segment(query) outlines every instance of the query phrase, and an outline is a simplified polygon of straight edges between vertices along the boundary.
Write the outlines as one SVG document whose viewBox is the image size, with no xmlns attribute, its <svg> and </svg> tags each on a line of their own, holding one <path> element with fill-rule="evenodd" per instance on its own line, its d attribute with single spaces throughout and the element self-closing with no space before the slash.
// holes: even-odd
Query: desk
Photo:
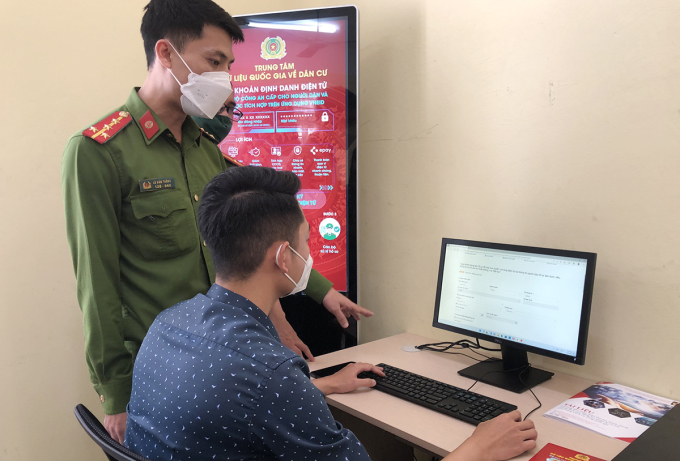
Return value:
<svg viewBox="0 0 680 461">
<path fill-rule="evenodd" d="M 476 427 L 376 390 L 363 388 L 348 394 L 335 394 L 327 396 L 328 404 L 410 443 L 440 456 L 445 456 L 456 448 L 471 435 Z M 461 388 L 467 388 L 474 382 L 457 374 L 458 370 L 473 364 L 472 360 L 466 357 L 426 351 L 414 352 L 405 352 L 400 349 L 404 346 L 437 342 L 429 338 L 406 333 L 317 357 L 317 361 L 309 364 L 312 370 L 350 361 L 358 361 L 376 364 L 385 363 Z M 531 415 L 538 432 L 537 449 L 519 456 L 515 460 L 528 460 L 539 450 L 549 442 L 604 459 L 609 461 L 629 444 L 567 423 L 543 417 L 544 413 L 591 385 L 592 381 L 556 372 L 553 378 L 533 389 L 543 406 Z M 523 416 L 538 405 L 530 392 L 517 394 L 482 383 L 477 383 L 472 391 L 516 405 Z"/>
</svg>

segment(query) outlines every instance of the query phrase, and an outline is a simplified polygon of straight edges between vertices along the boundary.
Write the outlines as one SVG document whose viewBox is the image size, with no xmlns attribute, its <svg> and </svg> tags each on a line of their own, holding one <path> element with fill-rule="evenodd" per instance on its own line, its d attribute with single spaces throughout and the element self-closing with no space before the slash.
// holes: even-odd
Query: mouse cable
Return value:
<svg viewBox="0 0 680 461">
<path fill-rule="evenodd" d="M 542 407 L 542 403 L 541 402 L 531 388 L 529 387 L 528 389 L 532 394 L 538 403 L 538 406 L 533 409 L 528 413 L 525 416 L 523 420 L 524 421 L 534 412 Z M 528 364 L 528 365 L 525 370 L 522 371 L 519 375 L 520 382 L 524 385 L 527 386 L 527 385 L 522 379 L 522 374 L 527 370 L 531 368 L 531 364 Z"/>
<path fill-rule="evenodd" d="M 493 373 L 504 373 L 517 371 L 522 370 L 518 376 L 520 381 L 523 385 L 528 386 L 523 380 L 521 375 L 531 368 L 531 364 L 526 364 L 528 365 L 508 370 L 496 370 L 490 371 L 486 373 L 476 380 L 466 391 L 469 391 L 483 378 L 488 374 Z M 542 403 L 541 402 L 531 388 L 527 388 L 531 393 L 538 403 L 539 405 L 526 414 L 522 421 L 524 421 L 534 412 L 542 407 Z"/>
</svg>

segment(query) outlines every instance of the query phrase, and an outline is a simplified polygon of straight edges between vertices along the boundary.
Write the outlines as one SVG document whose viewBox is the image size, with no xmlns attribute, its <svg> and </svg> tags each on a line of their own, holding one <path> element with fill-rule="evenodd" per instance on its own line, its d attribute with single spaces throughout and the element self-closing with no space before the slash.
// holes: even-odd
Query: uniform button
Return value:
<svg viewBox="0 0 680 461">
<path fill-rule="evenodd" d="M 198 195 L 194 195 L 194 198 L 196 202 L 199 200 L 199 199 Z"/>
<path fill-rule="evenodd" d="M 203 246 L 206 247 L 207 245 L 207 244 L 204 240 L 203 242 Z"/>
<path fill-rule="evenodd" d="M 105 403 L 106 399 L 103 395 L 100 395 L 100 397 L 101 403 Z"/>
</svg>

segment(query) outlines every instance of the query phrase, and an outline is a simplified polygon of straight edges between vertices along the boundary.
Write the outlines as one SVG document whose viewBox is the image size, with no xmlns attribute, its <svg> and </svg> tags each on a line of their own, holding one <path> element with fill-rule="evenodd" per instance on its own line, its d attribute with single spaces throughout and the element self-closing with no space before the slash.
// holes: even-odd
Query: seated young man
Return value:
<svg viewBox="0 0 680 461">
<path fill-rule="evenodd" d="M 256 167 L 232 168 L 216 176 L 205 189 L 199 211 L 199 227 L 212 255 L 217 275 L 216 282 L 205 296 L 201 294 L 164 311 L 157 317 L 144 340 L 135 362 L 132 395 L 128 408 L 126 446 L 151 460 L 296 460 L 369 460 L 368 455 L 354 434 L 335 421 L 324 399 L 324 394 L 352 391 L 362 386 L 375 386 L 375 380 L 357 378 L 361 371 L 370 371 L 382 375 L 382 370 L 368 364 L 353 364 L 331 376 L 311 381 L 307 364 L 301 357 L 282 345 L 268 315 L 279 298 L 305 289 L 312 263 L 308 242 L 310 230 L 296 199 L 301 181 L 292 173 Z M 449 460 L 480 461 L 508 459 L 534 447 L 537 434 L 531 421 L 521 422 L 518 411 L 481 424 L 470 438 L 445 459 Z"/>
</svg>

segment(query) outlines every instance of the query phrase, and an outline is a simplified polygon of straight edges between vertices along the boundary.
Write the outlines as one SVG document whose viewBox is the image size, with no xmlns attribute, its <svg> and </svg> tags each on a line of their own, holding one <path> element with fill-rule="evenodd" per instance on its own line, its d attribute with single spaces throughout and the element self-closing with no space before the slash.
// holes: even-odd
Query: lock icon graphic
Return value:
<svg viewBox="0 0 680 461">
<path fill-rule="evenodd" d="M 321 119 L 322 122 L 328 122 L 329 120 L 329 116 L 327 112 L 323 112 Z"/>
</svg>

